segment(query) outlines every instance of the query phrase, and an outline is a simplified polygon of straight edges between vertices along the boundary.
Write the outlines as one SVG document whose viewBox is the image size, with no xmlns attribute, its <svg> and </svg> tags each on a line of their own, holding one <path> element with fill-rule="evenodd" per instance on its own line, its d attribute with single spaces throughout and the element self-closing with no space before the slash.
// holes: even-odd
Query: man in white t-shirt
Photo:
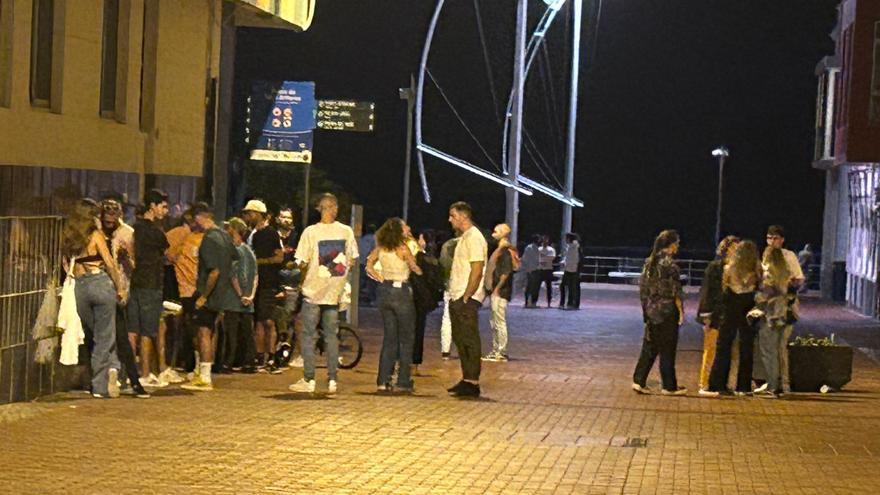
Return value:
<svg viewBox="0 0 880 495">
<path fill-rule="evenodd" d="M 334 195 L 325 192 L 319 200 L 317 209 L 321 217 L 319 223 L 307 227 L 302 233 L 295 254 L 295 261 L 303 272 L 301 320 L 302 324 L 301 341 L 304 377 L 288 388 L 295 392 L 313 393 L 315 389 L 315 339 L 320 319 L 328 370 L 328 393 L 334 394 L 337 390 L 338 344 L 337 338 L 339 305 L 350 270 L 354 266 L 359 255 L 357 244 L 351 228 L 336 221 L 338 210 L 338 201 Z"/>
<path fill-rule="evenodd" d="M 774 361 L 771 366 L 767 366 L 763 359 L 755 359 L 753 374 L 754 378 L 765 380 L 765 383 L 756 389 L 756 392 L 770 395 L 781 392 L 788 369 L 788 342 L 793 331 L 793 324 L 787 324 L 782 330 L 782 336 L 776 335 L 779 331 L 770 328 L 766 324 L 760 327 L 758 337 L 759 341 L 756 347 L 761 355 L 763 349 L 770 346 L 777 347 L 778 364 Z M 768 228 L 766 239 L 768 248 L 781 249 L 791 276 L 790 289 L 790 297 L 794 298 L 791 304 L 796 315 L 799 304 L 796 295 L 805 278 L 795 253 L 783 247 L 785 240 L 785 233 L 783 227 L 778 225 L 772 225 Z M 767 277 L 768 265 L 762 264 L 765 278 Z M 771 380 L 767 373 L 774 373 L 779 375 Z M 773 389 L 769 389 L 772 384 Z"/>
<path fill-rule="evenodd" d="M 483 280 L 487 257 L 487 243 L 481 232 L 473 225 L 471 208 L 466 202 L 456 202 L 449 207 L 449 221 L 453 229 L 462 233 L 456 246 L 447 290 L 450 296 L 449 312 L 452 325 L 452 337 L 459 354 L 463 377 L 460 382 L 447 390 L 453 395 L 461 397 L 479 397 L 480 393 L 479 380 L 481 368 L 481 345 L 478 322 L 478 311 L 485 296 Z"/>
</svg>

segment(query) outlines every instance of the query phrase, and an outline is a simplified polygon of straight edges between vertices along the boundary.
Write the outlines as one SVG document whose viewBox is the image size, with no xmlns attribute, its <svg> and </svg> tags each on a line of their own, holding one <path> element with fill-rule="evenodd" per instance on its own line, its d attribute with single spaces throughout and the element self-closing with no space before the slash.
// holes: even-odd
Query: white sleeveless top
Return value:
<svg viewBox="0 0 880 495">
<path fill-rule="evenodd" d="M 385 281 L 396 282 L 405 282 L 409 280 L 410 270 L 408 264 L 393 251 L 388 251 L 380 248 L 378 258 L 381 268 L 378 270 L 381 274 Z"/>
</svg>

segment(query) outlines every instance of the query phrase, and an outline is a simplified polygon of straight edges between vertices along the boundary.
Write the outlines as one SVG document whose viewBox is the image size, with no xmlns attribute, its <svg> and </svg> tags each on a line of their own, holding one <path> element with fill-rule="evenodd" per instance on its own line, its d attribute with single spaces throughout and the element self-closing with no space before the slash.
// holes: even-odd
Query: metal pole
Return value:
<svg viewBox="0 0 880 495">
<path fill-rule="evenodd" d="M 347 313 L 347 322 L 357 328 L 359 321 L 359 310 L 360 274 L 359 265 L 357 262 L 354 267 L 350 270 L 351 300 L 350 307 Z M 358 240 L 362 236 L 363 230 L 363 205 L 358 205 L 354 204 L 351 209 L 351 216 L 350 225 Z M 367 254 L 359 253 L 360 256 L 367 256 Z"/>
<path fill-rule="evenodd" d="M 310 196 L 310 164 L 305 164 L 305 168 L 304 191 L 304 195 L 302 217 L 301 221 L 303 229 L 309 225 Z"/>
<path fill-rule="evenodd" d="M 716 216 L 715 241 L 716 247 L 720 241 L 721 235 L 721 222 L 722 200 L 723 174 L 723 169 L 725 160 L 725 156 L 723 154 L 719 156 L 719 168 L 718 191 L 718 200 Z"/>
<path fill-rule="evenodd" d="M 402 217 L 404 221 L 408 221 L 408 213 L 410 185 L 410 177 L 412 152 L 413 132 L 413 119 L 415 103 L 414 97 L 415 93 L 415 79 L 411 73 L 410 82 L 410 88 L 400 88 L 400 99 L 407 99 L 407 138 L 405 164 L 403 184 L 403 196 Z"/>
<path fill-rule="evenodd" d="M 582 20 L 582 0 L 572 0 L 573 18 L 572 55 L 569 111 L 567 153 L 566 158 L 566 172 L 565 193 L 569 198 L 573 197 L 575 156 L 577 106 L 578 100 L 580 50 L 580 39 Z M 572 232 L 573 208 L 571 204 L 563 203 L 562 233 L 561 240 L 567 232 Z"/>
<path fill-rule="evenodd" d="M 524 84 L 526 35 L 528 0 L 519 0 L 517 11 L 516 38 L 514 60 L 513 86 L 514 100 L 509 118 L 511 123 L 510 129 L 511 137 L 508 144 L 508 171 L 510 180 L 517 183 L 520 170 L 522 139 L 522 123 Z M 517 244 L 518 230 L 519 192 L 511 188 L 506 188 L 506 221 L 511 229 L 510 239 L 512 244 Z"/>
</svg>

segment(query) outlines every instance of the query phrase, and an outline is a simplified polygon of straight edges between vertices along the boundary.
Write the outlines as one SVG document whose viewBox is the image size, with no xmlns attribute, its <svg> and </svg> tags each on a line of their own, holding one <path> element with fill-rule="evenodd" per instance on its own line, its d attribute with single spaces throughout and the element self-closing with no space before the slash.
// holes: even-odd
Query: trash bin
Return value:
<svg viewBox="0 0 880 495">
<path fill-rule="evenodd" d="M 846 263 L 845 261 L 839 261 L 837 262 L 833 262 L 832 275 L 832 300 L 836 302 L 845 302 L 846 298 L 846 286 L 847 282 Z"/>
</svg>

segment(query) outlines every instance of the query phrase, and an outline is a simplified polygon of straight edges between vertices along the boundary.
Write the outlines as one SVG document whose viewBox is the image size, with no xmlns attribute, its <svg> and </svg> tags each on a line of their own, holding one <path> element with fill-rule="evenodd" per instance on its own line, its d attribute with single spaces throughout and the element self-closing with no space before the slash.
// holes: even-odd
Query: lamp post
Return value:
<svg viewBox="0 0 880 495">
<path fill-rule="evenodd" d="M 722 191 L 723 181 L 723 169 L 725 160 L 729 155 L 729 151 L 726 147 L 722 146 L 712 150 L 712 156 L 718 158 L 719 171 L 718 176 L 718 199 L 716 215 L 715 242 L 716 246 L 720 240 L 721 232 Z"/>
</svg>

